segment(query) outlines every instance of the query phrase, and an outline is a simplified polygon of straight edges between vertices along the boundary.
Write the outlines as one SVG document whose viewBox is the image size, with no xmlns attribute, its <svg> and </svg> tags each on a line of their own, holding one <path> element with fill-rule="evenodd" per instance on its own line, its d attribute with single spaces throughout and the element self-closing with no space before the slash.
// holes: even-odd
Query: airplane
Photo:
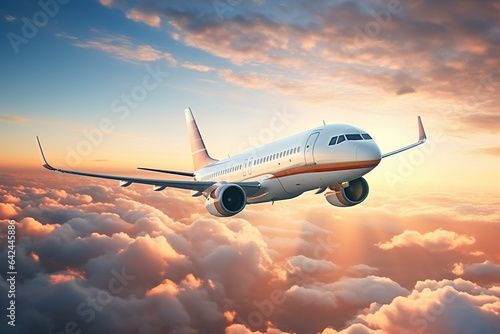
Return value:
<svg viewBox="0 0 500 334">
<path fill-rule="evenodd" d="M 326 124 L 306 131 L 221 160 L 213 159 L 208 152 L 191 109 L 187 107 L 185 114 L 195 172 L 188 172 L 139 167 L 140 170 L 178 175 L 193 178 L 188 181 L 139 178 L 98 174 L 55 168 L 48 163 L 38 137 L 36 137 L 44 167 L 49 170 L 64 173 L 107 179 L 118 180 L 121 187 L 128 187 L 133 183 L 153 185 L 155 191 L 161 191 L 168 187 L 192 190 L 192 197 L 205 196 L 207 212 L 218 217 L 228 217 L 240 213 L 246 205 L 294 198 L 308 191 L 315 190 L 317 195 L 325 192 L 326 199 L 332 206 L 347 207 L 359 204 L 367 198 L 369 187 L 367 181 L 362 177 L 376 167 L 382 159 L 423 144 L 427 138 L 420 116 L 417 117 L 419 134 L 417 142 L 386 154 L 382 154 L 377 144 L 368 133 L 358 127 L 342 124 Z"/>
</svg>

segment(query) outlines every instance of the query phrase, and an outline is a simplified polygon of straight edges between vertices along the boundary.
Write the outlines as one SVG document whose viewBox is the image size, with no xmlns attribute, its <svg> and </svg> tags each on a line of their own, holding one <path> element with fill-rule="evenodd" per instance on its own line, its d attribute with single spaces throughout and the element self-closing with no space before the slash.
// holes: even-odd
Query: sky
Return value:
<svg viewBox="0 0 500 334">
<path fill-rule="evenodd" d="M 17 306 L 16 328 L 0 323 L 1 333 L 237 333 L 500 333 L 499 167 L 500 157 L 500 3 L 493 1 L 431 0 L 332 1 L 200 0 L 188 1 L 59 0 L 25 1 L 0 1 L 0 93 L 0 255 L 7 260 L 7 235 L 9 220 L 16 220 Z M 220 159 L 326 123 L 350 123 L 363 129 L 373 137 L 384 153 L 417 141 L 417 116 L 421 116 L 429 139 L 425 145 L 383 160 L 366 178 L 371 190 L 365 202 L 350 208 L 331 207 L 322 195 L 305 194 L 295 199 L 269 204 L 250 205 L 235 217 L 217 219 L 209 215 L 201 198 L 192 198 L 189 192 L 169 189 L 157 193 L 142 184 L 120 189 L 115 182 L 53 174 L 42 168 L 34 136 L 39 136 L 50 163 L 60 168 L 151 177 L 135 167 L 146 167 L 193 171 L 183 110 L 191 106 L 211 156 Z M 2 259 L 0 277 L 1 310 L 8 290 L 6 261 Z"/>
</svg>

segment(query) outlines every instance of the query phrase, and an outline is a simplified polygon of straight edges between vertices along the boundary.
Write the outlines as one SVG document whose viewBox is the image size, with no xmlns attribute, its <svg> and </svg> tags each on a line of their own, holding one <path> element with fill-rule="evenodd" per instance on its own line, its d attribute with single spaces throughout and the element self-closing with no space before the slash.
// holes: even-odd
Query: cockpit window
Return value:
<svg viewBox="0 0 500 334">
<path fill-rule="evenodd" d="M 360 134 L 346 134 L 347 140 L 362 140 L 362 138 Z"/>
<path fill-rule="evenodd" d="M 337 144 L 339 144 L 343 142 L 344 140 L 345 142 L 345 139 L 344 135 L 340 135 L 338 138 Z"/>
<path fill-rule="evenodd" d="M 329 145 L 335 145 L 337 140 L 337 136 L 333 136 L 335 137 L 332 137 L 329 143 Z"/>
<path fill-rule="evenodd" d="M 364 139 L 368 140 L 373 138 L 368 134 L 363 134 L 361 135 Z"/>
</svg>

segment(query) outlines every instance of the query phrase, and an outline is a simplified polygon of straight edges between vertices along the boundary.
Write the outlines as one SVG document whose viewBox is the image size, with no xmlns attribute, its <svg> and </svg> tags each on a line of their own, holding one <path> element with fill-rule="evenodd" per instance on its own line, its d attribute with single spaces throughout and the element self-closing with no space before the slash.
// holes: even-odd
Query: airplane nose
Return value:
<svg viewBox="0 0 500 334">
<path fill-rule="evenodd" d="M 371 141 L 372 142 L 366 142 L 359 145 L 356 151 L 356 159 L 357 161 L 361 161 L 380 160 L 381 158 L 381 152 L 378 146 L 375 142 Z"/>
</svg>

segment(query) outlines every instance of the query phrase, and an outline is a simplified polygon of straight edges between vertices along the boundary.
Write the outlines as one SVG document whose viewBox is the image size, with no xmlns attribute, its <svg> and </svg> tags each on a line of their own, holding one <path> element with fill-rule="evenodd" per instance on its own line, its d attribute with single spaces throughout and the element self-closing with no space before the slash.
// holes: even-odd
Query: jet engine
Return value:
<svg viewBox="0 0 500 334">
<path fill-rule="evenodd" d="M 206 199 L 206 207 L 209 212 L 213 215 L 219 217 L 225 217 L 234 215 L 238 213 L 243 210 L 246 205 L 246 201 L 247 199 L 245 191 L 239 186 L 235 184 L 223 184 L 210 192 Z"/>
<path fill-rule="evenodd" d="M 327 200 L 331 205 L 341 207 L 353 206 L 358 204 L 365 200 L 369 192 L 369 187 L 367 182 L 364 178 L 360 177 L 360 178 L 350 181 L 347 183 L 341 183 L 328 187 L 332 190 L 324 194 Z"/>
</svg>

